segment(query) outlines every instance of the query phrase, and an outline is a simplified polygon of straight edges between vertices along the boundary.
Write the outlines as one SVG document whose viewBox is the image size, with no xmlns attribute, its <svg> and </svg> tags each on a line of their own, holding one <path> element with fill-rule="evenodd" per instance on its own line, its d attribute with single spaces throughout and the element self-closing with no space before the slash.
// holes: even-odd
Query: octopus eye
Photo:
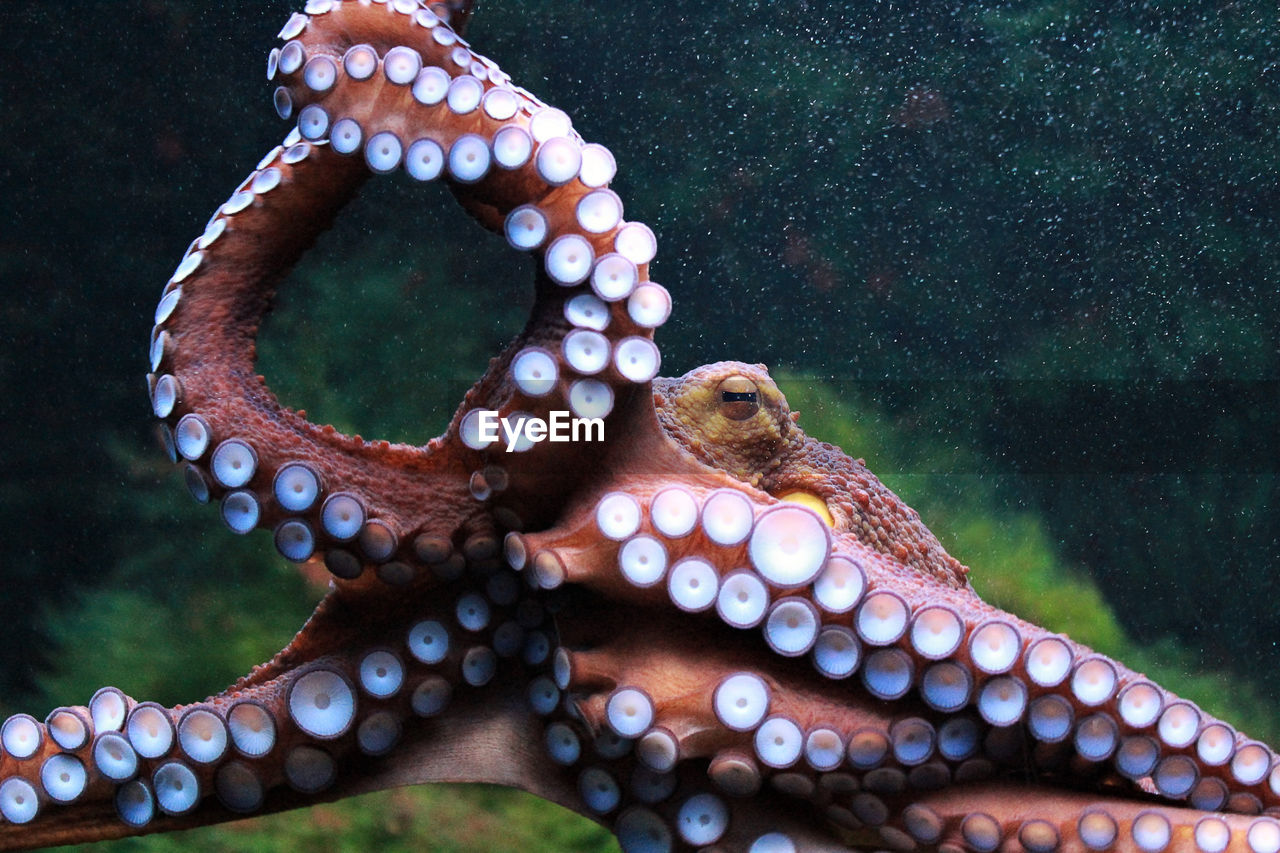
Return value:
<svg viewBox="0 0 1280 853">
<path fill-rule="evenodd" d="M 735 374 L 723 380 L 717 390 L 717 394 L 720 413 L 731 420 L 745 420 L 753 416 L 760 409 L 760 396 L 756 384 L 748 378 Z"/>
</svg>

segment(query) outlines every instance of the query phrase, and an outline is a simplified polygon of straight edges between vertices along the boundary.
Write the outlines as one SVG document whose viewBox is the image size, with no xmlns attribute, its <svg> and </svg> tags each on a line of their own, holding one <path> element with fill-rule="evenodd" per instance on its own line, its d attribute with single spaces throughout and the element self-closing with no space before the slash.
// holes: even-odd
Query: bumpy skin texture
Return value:
<svg viewBox="0 0 1280 853">
<path fill-rule="evenodd" d="M 310 0 L 272 58 L 278 110 L 300 126 L 221 207 L 162 292 L 151 349 L 152 404 L 196 499 L 214 504 L 235 533 L 267 527 L 284 557 L 327 565 L 333 589 L 287 649 L 215 698 L 167 709 L 104 687 L 85 705 L 7 719 L 0 734 L 0 848 L 11 849 L 177 829 L 400 785 L 436 781 L 488 781 L 527 789 L 612 827 L 625 850 L 1222 850 L 1276 853 L 1279 840 L 1280 776 L 1273 752 L 1111 660 L 984 603 L 920 519 L 858 461 L 805 435 L 763 366 L 724 362 L 661 380 L 651 336 L 670 308 L 665 291 L 648 281 L 652 234 L 622 219 L 609 156 L 459 39 L 441 16 L 464 20 L 470 8 Z M 467 394 L 445 434 L 419 448 L 347 437 L 281 407 L 253 368 L 253 339 L 276 283 L 374 169 L 445 180 L 467 210 L 540 261 L 530 324 Z M 603 425 L 603 440 L 554 443 L 484 439 L 476 420 L 487 409 L 513 421 L 566 409 Z"/>
<path fill-rule="evenodd" d="M 678 379 L 655 380 L 655 397 L 659 421 L 668 434 L 702 461 L 776 497 L 798 491 L 819 497 L 832 515 L 836 531 L 852 531 L 861 541 L 921 572 L 958 587 L 964 585 L 968 569 L 948 554 L 915 513 L 890 491 L 858 460 L 853 460 L 836 447 L 805 435 L 764 365 L 747 366 L 732 361 L 703 366 Z M 748 379 L 759 391 L 759 408 L 750 418 L 739 420 L 725 416 L 719 391 L 724 381 L 734 376 Z"/>
</svg>

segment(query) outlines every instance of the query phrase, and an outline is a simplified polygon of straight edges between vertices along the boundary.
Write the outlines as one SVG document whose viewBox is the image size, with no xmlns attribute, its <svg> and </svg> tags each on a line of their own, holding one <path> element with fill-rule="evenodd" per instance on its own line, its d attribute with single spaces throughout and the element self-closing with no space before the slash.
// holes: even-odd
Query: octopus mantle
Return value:
<svg viewBox="0 0 1280 853">
<path fill-rule="evenodd" d="M 104 686 L 85 705 L 8 718 L 0 732 L 0 847 L 10 849 L 184 828 L 414 782 L 469 780 L 516 785 L 610 826 L 626 851 L 702 848 L 761 851 L 854 849 L 1280 852 L 1280 774 L 1273 751 L 1106 657 L 983 603 L 926 526 L 858 461 L 805 435 L 763 366 L 724 362 L 662 380 L 653 333 L 671 311 L 668 291 L 648 279 L 657 241 L 648 227 L 624 219 L 609 151 L 581 139 L 568 117 L 520 87 L 459 35 L 470 8 L 404 0 L 312 0 L 286 24 L 268 61 L 277 112 L 296 126 L 219 208 L 162 290 L 150 349 L 152 406 L 195 499 L 215 505 L 234 533 L 268 529 L 286 559 L 324 562 L 333 588 L 288 648 L 219 695 L 173 709 Z M 282 407 L 254 371 L 254 338 L 275 286 L 371 174 L 399 171 L 415 182 L 443 181 L 475 219 L 536 259 L 535 301 L 528 325 L 467 394 L 444 435 L 418 447 L 350 438 Z M 536 423 L 568 416 L 587 431 L 570 441 L 537 440 Z"/>
</svg>

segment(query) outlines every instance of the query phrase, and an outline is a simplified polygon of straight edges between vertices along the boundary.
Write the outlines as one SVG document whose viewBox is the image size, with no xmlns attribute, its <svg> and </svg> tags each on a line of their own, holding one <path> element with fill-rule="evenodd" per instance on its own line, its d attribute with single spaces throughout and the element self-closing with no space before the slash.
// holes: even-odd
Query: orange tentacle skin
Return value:
<svg viewBox="0 0 1280 853">
<path fill-rule="evenodd" d="M 668 290 L 648 279 L 657 241 L 609 188 L 615 160 L 461 38 L 470 4 L 385 0 L 312 0 L 286 24 L 270 60 L 276 109 L 293 129 L 208 221 L 162 292 L 150 349 L 152 407 L 192 493 L 240 533 L 263 528 L 286 559 L 323 562 L 334 578 L 331 592 L 288 648 L 216 697 L 170 709 L 104 687 L 85 706 L 5 720 L 0 758 L 0 848 L 14 849 L 178 829 L 411 783 L 475 780 L 520 787 L 582 813 L 615 831 L 624 850 L 1239 851 L 1280 851 L 1280 774 L 1273 751 L 1112 660 L 980 601 L 959 564 L 918 518 L 860 462 L 805 435 L 764 366 L 723 362 L 663 380 L 653 334 L 670 313 Z M 444 434 L 419 447 L 350 438 L 281 406 L 254 368 L 254 340 L 277 284 L 372 174 L 396 171 L 448 186 L 468 213 L 537 261 L 530 321 L 466 395 Z M 533 430 L 561 413 L 582 434 L 554 442 Z"/>
</svg>

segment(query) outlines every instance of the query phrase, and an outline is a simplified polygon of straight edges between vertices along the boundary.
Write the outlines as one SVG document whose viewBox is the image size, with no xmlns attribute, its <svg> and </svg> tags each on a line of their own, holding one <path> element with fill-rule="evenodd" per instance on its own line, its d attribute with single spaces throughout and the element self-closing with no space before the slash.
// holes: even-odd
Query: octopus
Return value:
<svg viewBox="0 0 1280 853">
<path fill-rule="evenodd" d="M 103 686 L 83 705 L 9 717 L 0 728 L 0 848 L 14 849 L 180 829 L 408 784 L 476 780 L 521 788 L 592 818 L 614 831 L 624 851 L 707 850 L 1158 851 L 1280 852 L 1280 766 L 1273 750 L 1106 656 L 987 604 L 921 519 L 856 459 L 805 434 L 765 366 L 724 361 L 663 379 L 654 334 L 671 313 L 670 293 L 648 277 L 658 242 L 645 224 L 625 219 L 610 151 L 580 138 L 569 117 L 521 87 L 462 37 L 470 5 L 397 0 L 312 0 L 286 23 L 267 63 L 277 112 L 294 126 L 212 216 L 161 291 L 149 350 L 151 406 L 191 494 L 239 534 L 265 529 L 283 558 L 329 572 L 329 592 L 287 648 L 217 696 L 170 708 Z M 281 405 L 255 370 L 255 336 L 278 283 L 372 173 L 445 184 L 468 213 L 535 261 L 535 299 L 528 324 L 464 397 L 444 434 L 418 447 L 344 435 Z"/>
</svg>

